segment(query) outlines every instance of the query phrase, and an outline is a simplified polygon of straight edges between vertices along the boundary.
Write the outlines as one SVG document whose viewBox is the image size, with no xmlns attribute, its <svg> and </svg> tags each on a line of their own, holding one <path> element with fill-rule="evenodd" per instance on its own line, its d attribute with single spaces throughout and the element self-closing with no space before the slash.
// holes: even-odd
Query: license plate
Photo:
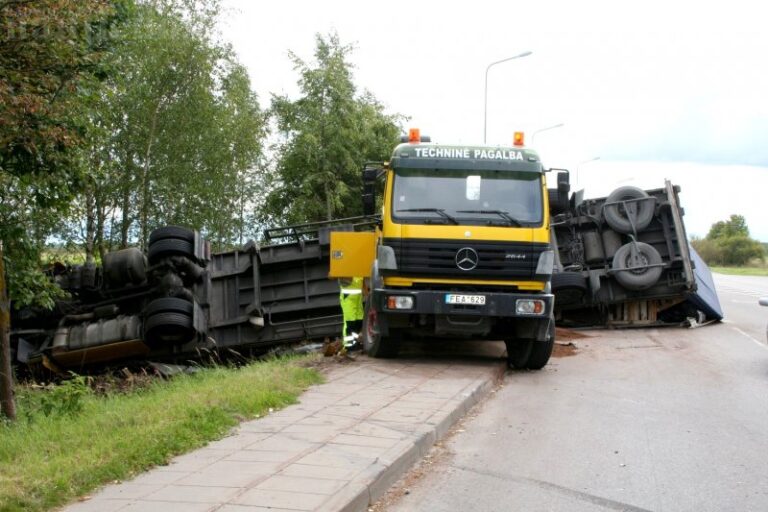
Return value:
<svg viewBox="0 0 768 512">
<path fill-rule="evenodd" d="M 467 295 L 449 294 L 445 294 L 445 303 L 448 304 L 476 305 L 485 305 L 486 301 L 486 297 L 482 295 Z"/>
</svg>

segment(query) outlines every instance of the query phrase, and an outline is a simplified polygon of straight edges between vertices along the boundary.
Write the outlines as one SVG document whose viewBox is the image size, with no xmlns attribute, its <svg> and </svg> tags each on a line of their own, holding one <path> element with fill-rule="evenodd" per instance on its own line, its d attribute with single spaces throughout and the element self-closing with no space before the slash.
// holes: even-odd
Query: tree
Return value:
<svg viewBox="0 0 768 512">
<path fill-rule="evenodd" d="M 761 243 L 749 237 L 749 230 L 745 218 L 740 215 L 731 215 L 729 220 L 714 223 L 705 239 L 692 239 L 691 243 L 703 259 L 709 264 L 741 266 L 746 265 L 750 260 L 764 258 L 765 249 Z"/>
<path fill-rule="evenodd" d="M 71 236 L 83 242 L 88 257 L 114 247 L 125 247 L 137 240 L 145 248 L 150 230 L 164 224 L 183 224 L 203 231 L 213 241 L 223 245 L 244 235 L 252 188 L 260 171 L 265 120 L 245 69 L 238 63 L 230 47 L 217 41 L 215 29 L 219 6 L 217 1 L 158 0 L 140 3 L 119 34 L 119 43 L 111 64 L 118 71 L 101 95 L 92 115 L 102 131 L 91 147 L 91 176 L 81 202 L 83 206 L 71 223 Z"/>
<path fill-rule="evenodd" d="M 5 406 L 12 397 L 12 390 L 8 388 L 10 361 L 8 336 L 10 301 L 16 306 L 31 304 L 49 305 L 60 291 L 51 285 L 38 269 L 40 250 L 58 216 L 67 210 L 70 200 L 82 181 L 83 170 L 81 152 L 88 127 L 87 106 L 94 89 L 98 87 L 105 71 L 100 65 L 103 54 L 109 46 L 109 27 L 119 16 L 119 5 L 103 0 L 50 0 L 24 1 L 0 0 L 0 106 L 0 205 L 0 242 L 3 246 L 3 262 L 6 267 L 0 274 L 0 340 L 3 374 L 0 383 L 4 414 L 12 417 L 14 408 Z"/>
<path fill-rule="evenodd" d="M 746 219 L 740 215 L 732 214 L 728 221 L 718 221 L 712 225 L 706 239 L 712 240 L 738 236 L 749 237 L 749 230 L 747 226 Z"/>
<path fill-rule="evenodd" d="M 293 223 L 354 216 L 362 213 L 360 196 L 361 182 L 360 171 L 365 160 L 383 161 L 397 142 L 400 116 L 387 114 L 382 106 L 369 91 L 358 96 L 353 80 L 352 67 L 348 59 L 354 47 L 342 44 L 335 33 L 325 37 L 318 34 L 316 38 L 315 61 L 309 64 L 291 52 L 290 56 L 299 75 L 300 98 L 292 100 L 285 96 L 272 96 L 272 113 L 283 138 L 273 149 L 278 157 L 269 183 L 271 190 L 262 211 L 263 216 Z"/>
</svg>

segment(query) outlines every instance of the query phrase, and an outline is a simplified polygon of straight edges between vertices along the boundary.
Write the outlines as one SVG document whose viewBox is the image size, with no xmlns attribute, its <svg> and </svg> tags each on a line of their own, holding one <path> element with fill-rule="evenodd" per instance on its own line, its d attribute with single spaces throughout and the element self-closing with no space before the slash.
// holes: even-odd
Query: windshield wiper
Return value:
<svg viewBox="0 0 768 512">
<path fill-rule="evenodd" d="M 407 209 L 399 209 L 395 212 L 413 212 L 417 213 L 422 212 L 435 213 L 441 216 L 452 223 L 457 225 L 459 224 L 458 220 L 454 217 L 446 213 L 444 209 L 434 208 L 411 208 Z"/>
<path fill-rule="evenodd" d="M 519 227 L 523 227 L 522 226 L 521 222 L 516 219 L 512 217 L 505 211 L 493 209 L 486 210 L 460 210 L 455 213 L 463 213 L 486 214 L 495 214 L 501 217 L 507 221 L 511 225 Z"/>
</svg>

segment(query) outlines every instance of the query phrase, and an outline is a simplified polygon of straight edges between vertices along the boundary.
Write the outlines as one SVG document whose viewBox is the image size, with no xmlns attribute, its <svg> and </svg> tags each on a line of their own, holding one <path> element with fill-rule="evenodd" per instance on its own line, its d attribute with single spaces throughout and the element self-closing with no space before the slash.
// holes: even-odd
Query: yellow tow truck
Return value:
<svg viewBox="0 0 768 512">
<path fill-rule="evenodd" d="M 558 173 L 556 189 L 548 190 L 545 170 L 536 152 L 524 146 L 524 134 L 516 132 L 512 146 L 463 146 L 434 144 L 413 128 L 395 149 L 389 162 L 367 166 L 363 171 L 363 202 L 366 215 L 376 214 L 376 203 L 380 204 L 380 220 L 371 232 L 331 232 L 330 277 L 365 277 L 364 297 L 365 311 L 362 336 L 363 347 L 372 357 L 395 357 L 405 340 L 418 337 L 505 340 L 510 367 L 539 369 L 548 364 L 555 338 L 551 280 L 556 256 L 550 244 L 550 201 L 568 201 L 568 171 Z M 383 194 L 376 193 L 383 183 Z"/>
</svg>

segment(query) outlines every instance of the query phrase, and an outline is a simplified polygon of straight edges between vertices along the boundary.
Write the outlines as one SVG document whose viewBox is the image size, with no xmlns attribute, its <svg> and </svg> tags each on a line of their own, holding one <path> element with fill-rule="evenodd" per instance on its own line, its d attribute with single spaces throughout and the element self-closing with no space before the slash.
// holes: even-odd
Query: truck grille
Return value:
<svg viewBox="0 0 768 512">
<path fill-rule="evenodd" d="M 542 243 L 509 242 L 459 241 L 421 239 L 384 239 L 383 243 L 393 248 L 396 256 L 398 268 L 396 275 L 409 276 L 421 275 L 472 278 L 515 279 L 534 279 L 539 256 L 544 251 L 548 249 L 548 244 Z M 457 265 L 457 253 L 464 248 L 472 248 L 477 255 L 477 264 L 472 270 L 462 270 Z"/>
</svg>

